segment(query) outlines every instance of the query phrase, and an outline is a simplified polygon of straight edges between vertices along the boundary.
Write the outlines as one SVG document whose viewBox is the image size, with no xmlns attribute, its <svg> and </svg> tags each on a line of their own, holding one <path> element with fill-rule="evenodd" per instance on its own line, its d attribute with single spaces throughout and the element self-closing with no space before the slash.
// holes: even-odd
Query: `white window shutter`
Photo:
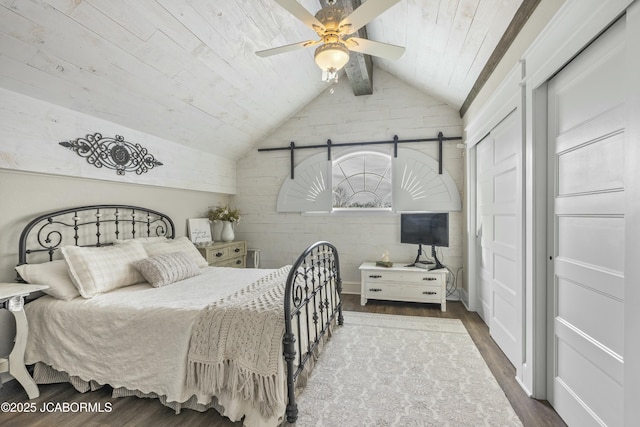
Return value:
<svg viewBox="0 0 640 427">
<path fill-rule="evenodd" d="M 415 150 L 399 148 L 397 158 L 392 159 L 393 177 L 393 211 L 458 211 L 462 209 L 460 194 L 456 185 L 452 178 L 444 168 L 442 174 L 438 173 L 439 165 L 436 160 L 421 152 Z"/>
<path fill-rule="evenodd" d="M 302 162 L 294 168 L 294 179 L 287 177 L 280 190 L 277 202 L 277 212 L 330 212 L 332 209 L 332 197 L 331 174 L 332 162 L 328 161 L 326 152 L 322 152 L 310 157 Z"/>
</svg>

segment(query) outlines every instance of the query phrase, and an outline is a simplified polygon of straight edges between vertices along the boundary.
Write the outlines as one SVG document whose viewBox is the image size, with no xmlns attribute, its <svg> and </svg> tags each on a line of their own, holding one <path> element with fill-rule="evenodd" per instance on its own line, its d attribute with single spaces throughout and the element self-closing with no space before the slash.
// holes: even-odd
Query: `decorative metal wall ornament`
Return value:
<svg viewBox="0 0 640 427">
<path fill-rule="evenodd" d="M 127 172 L 134 172 L 139 175 L 148 172 L 148 170 L 164 164 L 155 159 L 153 155 L 149 154 L 147 149 L 136 143 L 132 143 L 124 140 L 122 136 L 116 134 L 115 138 L 104 138 L 99 132 L 84 138 L 60 142 L 59 144 L 75 152 L 80 156 L 86 158 L 88 163 L 92 164 L 98 168 L 104 167 L 116 170 L 118 175 L 123 175 Z"/>
</svg>

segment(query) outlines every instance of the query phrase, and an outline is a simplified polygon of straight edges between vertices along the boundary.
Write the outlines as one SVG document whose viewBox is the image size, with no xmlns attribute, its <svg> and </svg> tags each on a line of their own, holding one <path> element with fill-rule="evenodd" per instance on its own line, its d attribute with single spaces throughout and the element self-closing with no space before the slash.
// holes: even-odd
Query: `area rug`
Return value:
<svg viewBox="0 0 640 427">
<path fill-rule="evenodd" d="M 327 345 L 298 400 L 299 416 L 296 426 L 396 426 L 400 427 L 419 426 L 523 426 L 460 320 L 350 312 L 344 312 L 344 326 L 337 328 Z"/>
</svg>

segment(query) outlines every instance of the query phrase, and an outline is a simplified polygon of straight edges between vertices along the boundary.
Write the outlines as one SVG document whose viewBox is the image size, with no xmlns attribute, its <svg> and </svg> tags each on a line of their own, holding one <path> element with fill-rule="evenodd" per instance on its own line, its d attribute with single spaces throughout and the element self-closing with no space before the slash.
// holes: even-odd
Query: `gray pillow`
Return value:
<svg viewBox="0 0 640 427">
<path fill-rule="evenodd" d="M 158 254 L 132 264 L 153 287 L 161 287 L 179 281 L 201 274 L 201 270 L 193 259 L 186 252 L 174 252 L 172 253 Z"/>
</svg>

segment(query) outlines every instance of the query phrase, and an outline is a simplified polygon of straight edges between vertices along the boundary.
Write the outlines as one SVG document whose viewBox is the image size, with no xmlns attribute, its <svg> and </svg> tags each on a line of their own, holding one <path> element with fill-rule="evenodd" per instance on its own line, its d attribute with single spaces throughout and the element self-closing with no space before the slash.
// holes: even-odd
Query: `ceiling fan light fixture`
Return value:
<svg viewBox="0 0 640 427">
<path fill-rule="evenodd" d="M 369 0 L 347 13 L 343 7 L 336 6 L 338 0 L 325 0 L 327 5 L 313 15 L 296 0 L 273 0 L 316 33 L 319 39 L 305 41 L 256 52 L 259 57 L 266 57 L 321 44 L 315 51 L 314 58 L 317 65 L 322 71 L 324 81 L 332 81 L 337 82 L 338 73 L 349 61 L 351 51 L 367 55 L 371 55 L 393 60 L 399 59 L 405 51 L 404 47 L 373 41 L 363 38 L 354 37 L 353 34 L 392 6 L 396 4 L 401 0 Z"/>
<path fill-rule="evenodd" d="M 334 43 L 326 43 L 318 47 L 315 51 L 314 58 L 316 63 L 321 70 L 332 73 L 336 73 L 348 63 L 349 59 L 349 51 L 343 43 L 336 42 Z"/>
</svg>

